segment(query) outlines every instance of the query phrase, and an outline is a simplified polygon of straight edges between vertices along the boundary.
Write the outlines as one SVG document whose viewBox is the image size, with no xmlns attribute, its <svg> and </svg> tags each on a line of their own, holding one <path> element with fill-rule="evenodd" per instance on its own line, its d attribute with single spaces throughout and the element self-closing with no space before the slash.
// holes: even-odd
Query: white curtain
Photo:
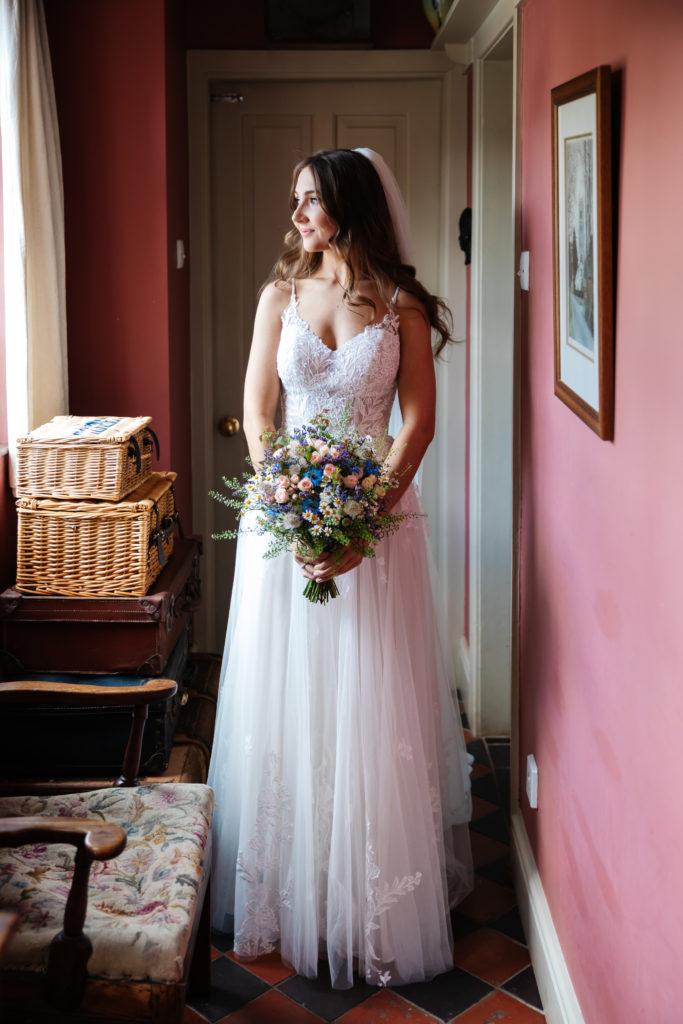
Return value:
<svg viewBox="0 0 683 1024">
<path fill-rule="evenodd" d="M 0 0 L 0 134 L 2 141 L 2 194 L 4 225 L 4 252 L 8 439 L 13 463 L 15 439 L 52 417 L 68 411 L 64 249 L 64 225 L 62 171 L 56 108 L 48 43 L 42 0 Z"/>
</svg>

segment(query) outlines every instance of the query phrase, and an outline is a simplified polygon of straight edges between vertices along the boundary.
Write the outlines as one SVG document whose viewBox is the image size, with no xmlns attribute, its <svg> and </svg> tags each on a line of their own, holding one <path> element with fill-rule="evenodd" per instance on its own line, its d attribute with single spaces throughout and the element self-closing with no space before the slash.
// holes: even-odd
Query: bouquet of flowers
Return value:
<svg viewBox="0 0 683 1024">
<path fill-rule="evenodd" d="M 251 511 L 257 512 L 253 532 L 270 535 L 271 542 L 264 557 L 273 557 L 294 547 L 302 558 L 313 560 L 332 548 L 355 544 L 364 557 L 374 557 L 374 542 L 396 530 L 407 515 L 387 511 L 388 492 L 399 483 L 397 475 L 388 470 L 377 456 L 370 436 L 362 437 L 342 427 L 341 437 L 332 437 L 328 418 L 323 411 L 308 424 L 293 429 L 291 434 L 268 432 L 260 438 L 266 445 L 264 458 L 254 474 L 245 473 L 243 480 L 223 478 L 231 493 L 211 492 L 211 496 L 228 506 L 239 510 L 240 517 Z M 325 581 L 308 580 L 303 595 L 313 602 L 325 603 L 340 592 L 332 579 Z M 239 530 L 228 530 L 212 536 L 217 539 L 237 537 Z"/>
</svg>

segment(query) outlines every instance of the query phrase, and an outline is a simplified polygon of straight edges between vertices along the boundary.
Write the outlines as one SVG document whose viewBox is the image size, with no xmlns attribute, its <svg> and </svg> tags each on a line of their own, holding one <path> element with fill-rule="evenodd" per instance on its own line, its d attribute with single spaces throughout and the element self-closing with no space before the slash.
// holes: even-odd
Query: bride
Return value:
<svg viewBox="0 0 683 1024">
<path fill-rule="evenodd" d="M 472 871 L 467 828 L 471 808 L 467 757 L 433 609 L 424 521 L 415 515 L 377 545 L 374 559 L 350 545 L 305 564 L 294 554 L 264 560 L 267 538 L 243 530 L 239 539 L 209 783 L 215 789 L 213 927 L 234 934 L 235 956 L 246 961 L 278 949 L 283 960 L 304 976 L 315 977 L 321 957 L 328 961 L 333 987 L 351 987 L 355 972 L 371 984 L 394 985 L 426 980 L 452 967 L 450 909 L 472 889 Z M 382 158 L 367 149 L 318 152 L 296 166 L 290 198 L 293 225 L 281 256 L 259 300 L 245 385 L 244 426 L 253 464 L 262 461 L 262 432 L 274 430 L 279 408 L 283 428 L 292 429 L 326 409 L 332 428 L 346 416 L 360 434 L 385 439 L 394 398 L 397 393 L 403 423 L 394 441 L 386 440 L 385 460 L 401 479 L 392 492 L 393 512 L 421 513 L 413 478 L 435 430 L 435 381 L 431 337 L 434 330 L 438 353 L 449 340 L 447 309 L 418 282 L 409 261 L 407 225 L 398 187 Z M 302 597 L 303 579 L 336 580 L 340 595 L 322 607 Z"/>
</svg>

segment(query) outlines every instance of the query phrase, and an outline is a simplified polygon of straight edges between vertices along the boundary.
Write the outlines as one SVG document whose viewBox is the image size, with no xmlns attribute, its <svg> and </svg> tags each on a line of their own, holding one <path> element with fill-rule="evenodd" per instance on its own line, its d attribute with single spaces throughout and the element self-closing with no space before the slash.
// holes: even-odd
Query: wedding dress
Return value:
<svg viewBox="0 0 683 1024">
<path fill-rule="evenodd" d="M 467 824 L 471 811 L 468 760 L 434 616 L 424 518 L 414 517 L 377 545 L 375 556 L 336 580 L 341 594 L 321 607 L 301 596 L 306 582 L 290 554 L 264 560 L 267 538 L 244 531 L 239 538 L 209 784 L 215 789 L 213 896 L 213 926 L 224 932 L 234 930 L 235 955 L 247 961 L 275 950 L 302 975 L 315 977 L 321 956 L 328 960 L 333 987 L 351 987 L 355 971 L 369 983 L 394 985 L 426 980 L 452 967 L 450 909 L 472 889 L 472 871 Z M 303 424 L 325 408 L 333 424 L 348 412 L 359 434 L 385 436 L 395 392 L 399 357 L 399 319 L 391 304 L 385 317 L 336 350 L 329 349 L 300 316 L 293 283 L 291 300 L 285 311 L 277 359 L 281 387 L 282 423 L 288 428 Z M 411 485 L 394 510 L 420 513 L 419 498 Z"/>
</svg>

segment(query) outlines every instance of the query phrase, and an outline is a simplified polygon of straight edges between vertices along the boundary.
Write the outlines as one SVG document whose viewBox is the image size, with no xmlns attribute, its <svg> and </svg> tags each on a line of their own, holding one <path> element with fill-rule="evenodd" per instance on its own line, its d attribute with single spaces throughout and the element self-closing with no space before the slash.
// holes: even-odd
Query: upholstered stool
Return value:
<svg viewBox="0 0 683 1024">
<path fill-rule="evenodd" d="M 120 1024 L 124 1021 L 181 1024 L 188 981 L 207 988 L 210 974 L 209 874 L 213 792 L 204 784 L 167 782 L 151 785 L 136 784 L 148 702 L 173 696 L 177 683 L 167 679 L 142 679 L 125 686 L 73 685 L 45 680 L 0 682 L 0 705 L 32 702 L 53 707 L 82 705 L 84 697 L 102 707 L 133 705 L 134 710 L 120 777 L 110 787 L 93 789 L 84 784 L 72 792 L 47 779 L 44 792 L 0 796 L 0 909 L 16 913 L 20 921 L 4 952 L 0 978 L 0 1014 L 3 1024 L 78 1024 Z"/>
</svg>

